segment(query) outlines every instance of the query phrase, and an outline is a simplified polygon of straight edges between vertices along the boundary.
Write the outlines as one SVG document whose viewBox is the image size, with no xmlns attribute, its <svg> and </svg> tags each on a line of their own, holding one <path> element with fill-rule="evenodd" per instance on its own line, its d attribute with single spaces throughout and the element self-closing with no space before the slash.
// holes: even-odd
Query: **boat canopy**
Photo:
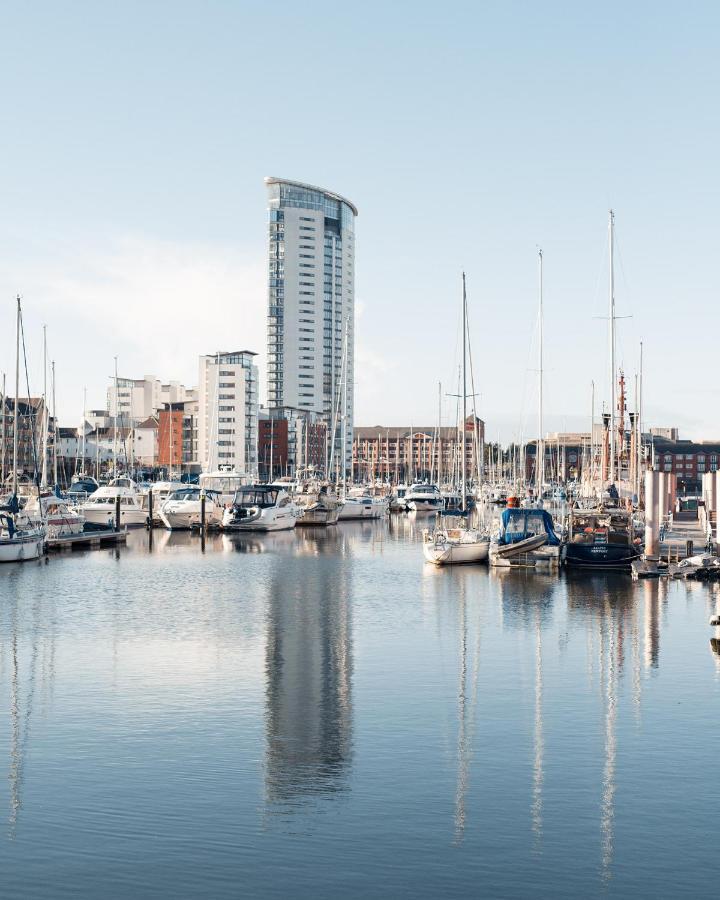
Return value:
<svg viewBox="0 0 720 900">
<path fill-rule="evenodd" d="M 554 531 L 553 519 L 547 510 L 536 508 L 506 508 L 502 514 L 502 531 L 498 544 L 509 544 L 518 542 L 537 535 L 545 533 L 548 537 L 546 544 L 551 545 L 560 545 L 560 540 Z"/>
</svg>

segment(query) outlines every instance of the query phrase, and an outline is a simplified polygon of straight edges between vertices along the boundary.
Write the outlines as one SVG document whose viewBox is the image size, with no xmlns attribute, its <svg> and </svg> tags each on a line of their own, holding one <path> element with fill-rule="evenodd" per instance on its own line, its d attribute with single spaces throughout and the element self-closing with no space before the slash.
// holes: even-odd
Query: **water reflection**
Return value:
<svg viewBox="0 0 720 900">
<path fill-rule="evenodd" d="M 331 552 L 334 547 L 342 547 L 345 539 L 341 533 L 328 529 L 321 533 L 300 536 L 299 551 L 311 554 L 329 554 L 311 568 L 303 567 L 302 556 L 293 567 L 278 563 L 268 588 L 266 634 L 266 716 L 265 797 L 269 811 L 290 812 L 324 796 L 347 790 L 352 751 L 352 667 L 351 602 L 349 570 L 342 556 Z"/>
</svg>

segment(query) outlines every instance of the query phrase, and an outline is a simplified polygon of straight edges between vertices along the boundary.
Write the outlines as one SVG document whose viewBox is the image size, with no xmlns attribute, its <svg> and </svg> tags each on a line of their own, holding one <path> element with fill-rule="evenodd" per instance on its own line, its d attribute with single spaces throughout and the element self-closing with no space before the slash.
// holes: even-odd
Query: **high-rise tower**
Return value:
<svg viewBox="0 0 720 900">
<path fill-rule="evenodd" d="M 326 465 L 342 476 L 344 459 L 345 471 L 349 473 L 352 448 L 354 398 L 354 222 L 358 209 L 340 195 L 303 183 L 270 177 L 265 179 L 268 190 L 269 225 L 268 320 L 268 406 L 271 412 L 289 408 L 320 415 L 328 425 Z"/>
</svg>

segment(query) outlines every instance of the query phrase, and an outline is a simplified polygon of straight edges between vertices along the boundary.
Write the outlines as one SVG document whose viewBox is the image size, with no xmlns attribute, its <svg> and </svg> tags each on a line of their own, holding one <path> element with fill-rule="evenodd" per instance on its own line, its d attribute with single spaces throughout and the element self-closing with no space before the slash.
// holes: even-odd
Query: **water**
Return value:
<svg viewBox="0 0 720 900">
<path fill-rule="evenodd" d="M 548 576 L 474 567 L 435 570 L 422 563 L 418 524 L 408 515 L 386 523 L 347 523 L 334 529 L 209 540 L 203 556 L 196 536 L 155 532 L 150 550 L 146 532 L 132 533 L 128 548 L 52 557 L 48 562 L 0 568 L 0 895 L 5 898 L 253 898 L 622 897 L 697 897 L 716 888 L 720 662 L 710 649 L 708 618 L 719 606 L 717 588 L 695 583 L 632 583 L 627 576 Z"/>
</svg>

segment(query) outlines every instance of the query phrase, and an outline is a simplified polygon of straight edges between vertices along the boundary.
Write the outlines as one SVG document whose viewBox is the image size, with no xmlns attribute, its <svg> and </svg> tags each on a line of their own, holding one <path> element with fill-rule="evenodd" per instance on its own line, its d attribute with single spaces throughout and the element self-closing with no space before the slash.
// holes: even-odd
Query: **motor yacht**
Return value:
<svg viewBox="0 0 720 900">
<path fill-rule="evenodd" d="M 277 531 L 294 529 L 301 512 L 300 507 L 295 503 L 287 490 L 271 485 L 250 485 L 242 488 L 236 492 L 231 506 L 225 509 L 222 520 L 222 529 L 228 531 Z"/>
<path fill-rule="evenodd" d="M 640 555 L 642 547 L 641 538 L 635 534 L 632 513 L 622 509 L 601 507 L 594 509 L 573 509 L 570 513 L 567 540 L 564 544 L 562 554 L 565 564 L 569 567 L 580 567 L 614 569 L 629 569 L 632 561 Z"/>
<path fill-rule="evenodd" d="M 492 541 L 489 550 L 490 565 L 501 567 L 539 567 L 554 568 L 559 566 L 561 542 L 555 531 L 552 517 L 548 511 L 539 507 L 527 508 L 514 506 L 503 509 L 499 531 Z"/>
<path fill-rule="evenodd" d="M 443 509 L 443 498 L 437 486 L 425 483 L 417 483 L 412 485 L 408 490 L 405 499 L 408 509 L 417 512 L 433 512 Z"/>
<path fill-rule="evenodd" d="M 84 502 L 80 505 L 79 510 L 87 522 L 112 527 L 116 525 L 116 504 L 118 497 L 120 501 L 120 526 L 138 526 L 145 525 L 147 521 L 147 510 L 143 507 L 141 494 L 135 482 L 127 476 L 118 476 L 110 481 L 108 485 L 101 487 Z"/>
<path fill-rule="evenodd" d="M 298 490 L 293 495 L 293 499 L 300 509 L 300 515 L 296 524 L 303 526 L 317 525 L 324 526 L 336 524 L 344 503 L 335 493 L 333 489 L 328 485 L 317 482 L 308 482 L 299 485 Z"/>
<path fill-rule="evenodd" d="M 216 527 L 221 525 L 224 509 L 219 493 L 202 489 L 196 485 L 184 485 L 176 488 L 167 497 L 158 509 L 158 514 L 161 521 L 166 528 L 172 530 L 181 530 L 196 527 L 201 524 L 202 494 L 205 493 L 205 521 L 206 527 Z"/>
<path fill-rule="evenodd" d="M 85 520 L 83 515 L 72 507 L 69 499 L 59 497 L 53 493 L 46 493 L 30 498 L 16 518 L 17 527 L 34 528 L 45 528 L 46 538 L 50 539 L 74 535 L 83 533 Z"/>
<path fill-rule="evenodd" d="M 369 488 L 358 487 L 350 490 L 345 498 L 339 516 L 339 521 L 363 519 L 377 519 L 382 518 L 388 513 L 389 501 L 387 497 L 372 496 Z"/>
</svg>

